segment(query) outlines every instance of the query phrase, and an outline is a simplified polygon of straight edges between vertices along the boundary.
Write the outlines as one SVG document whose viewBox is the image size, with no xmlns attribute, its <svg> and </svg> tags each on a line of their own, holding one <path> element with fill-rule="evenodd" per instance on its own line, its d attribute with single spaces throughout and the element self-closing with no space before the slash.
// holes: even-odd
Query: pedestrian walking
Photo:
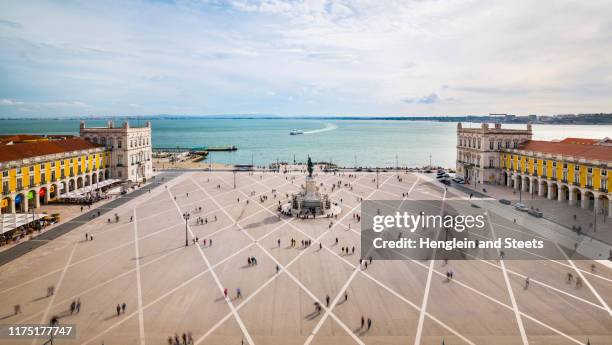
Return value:
<svg viewBox="0 0 612 345">
<path fill-rule="evenodd" d="M 329 295 L 326 295 L 326 307 L 328 307 L 329 309 L 330 299 Z"/>
<path fill-rule="evenodd" d="M 80 298 L 78 298 L 76 302 L 76 313 L 78 314 L 80 312 L 81 304 Z"/>
<path fill-rule="evenodd" d="M 237 288 L 236 293 L 236 298 L 238 299 L 242 297 L 241 291 L 240 288 Z"/>
<path fill-rule="evenodd" d="M 530 283 L 530 279 L 531 278 L 527 277 L 525 279 L 525 284 L 524 288 L 525 290 L 528 289 Z"/>
<path fill-rule="evenodd" d="M 122 313 L 125 313 L 126 307 L 126 303 L 124 303 L 126 302 L 122 303 L 121 307 L 122 311 Z"/>
<path fill-rule="evenodd" d="M 89 237 L 88 238 L 88 233 L 85 233 L 85 240 L 88 241 Z"/>
<path fill-rule="evenodd" d="M 367 330 L 371 330 L 370 329 L 372 325 L 372 321 L 371 318 L 368 318 L 367 321 Z"/>
<path fill-rule="evenodd" d="M 225 287 L 223 292 L 224 294 L 224 298 L 227 298 L 228 293 L 228 289 L 226 288 Z"/>
<path fill-rule="evenodd" d="M 360 329 L 363 329 L 365 324 L 365 320 L 363 314 L 361 317 L 361 324 Z"/>
<path fill-rule="evenodd" d="M 348 295 L 347 291 L 345 291 L 344 296 L 344 301 L 346 302 L 348 299 Z"/>
<path fill-rule="evenodd" d="M 116 308 L 117 314 L 118 317 L 121 313 L 121 308 L 120 304 L 117 304 Z"/>
<path fill-rule="evenodd" d="M 70 312 L 71 316 L 75 311 L 76 307 L 76 301 L 73 300 L 70 305 Z"/>
<path fill-rule="evenodd" d="M 14 314 L 16 315 L 21 313 L 21 306 L 20 304 L 16 304 L 15 306 L 14 304 Z"/>
</svg>

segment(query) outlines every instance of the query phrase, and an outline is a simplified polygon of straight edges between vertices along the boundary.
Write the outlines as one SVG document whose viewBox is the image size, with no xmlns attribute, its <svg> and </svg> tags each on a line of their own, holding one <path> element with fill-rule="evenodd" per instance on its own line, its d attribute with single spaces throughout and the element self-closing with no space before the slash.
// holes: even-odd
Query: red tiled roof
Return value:
<svg viewBox="0 0 612 345">
<path fill-rule="evenodd" d="M 551 154 L 560 154 L 566 156 L 570 156 L 594 160 L 612 161 L 612 146 L 589 144 L 585 144 L 577 143 L 583 140 L 591 140 L 589 139 L 579 139 L 579 141 L 563 141 L 559 142 L 531 140 L 519 145 L 519 150 L 523 150 Z"/>
<path fill-rule="evenodd" d="M 0 144 L 0 162 L 3 162 L 52 154 L 103 147 L 102 145 L 94 144 L 80 138 L 69 138 L 67 139 L 18 143 L 9 145 L 5 144 Z"/>
<path fill-rule="evenodd" d="M 14 143 L 18 143 L 36 141 L 45 141 L 51 139 L 60 139 L 73 138 L 73 135 L 56 135 L 58 134 L 44 135 L 18 134 L 12 135 L 4 135 L 0 136 L 0 144 L 4 144 L 12 142 Z"/>
<path fill-rule="evenodd" d="M 600 141 L 596 139 L 580 138 L 567 138 L 560 141 L 562 143 L 580 144 L 593 145 Z"/>
</svg>

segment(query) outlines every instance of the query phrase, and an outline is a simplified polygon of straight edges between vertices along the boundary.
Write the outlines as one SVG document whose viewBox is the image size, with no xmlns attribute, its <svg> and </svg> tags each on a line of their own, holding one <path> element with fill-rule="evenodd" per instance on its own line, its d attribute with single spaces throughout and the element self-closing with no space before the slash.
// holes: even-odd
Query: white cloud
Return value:
<svg viewBox="0 0 612 345">
<path fill-rule="evenodd" d="M 9 99 L 0 99 L 0 105 L 18 105 L 23 103 L 16 101 Z"/>
<path fill-rule="evenodd" d="M 612 45 L 611 2 L 551 1 L 525 2 L 469 0 L 444 1 L 376 0 L 214 0 L 163 2 L 122 2 L 117 0 L 102 4 L 94 2 L 72 3 L 44 2 L 33 5 L 26 2 L 5 3 L 0 19 L 6 29 L 0 28 L 0 106 L 0 115 L 11 115 L 14 108 L 7 102 L 19 98 L 33 115 L 59 115 L 79 113 L 114 114 L 211 114 L 247 112 L 256 113 L 377 115 L 398 114 L 455 114 L 501 112 L 518 113 L 556 113 L 608 111 L 612 108 L 612 51 L 601 48 Z"/>
</svg>

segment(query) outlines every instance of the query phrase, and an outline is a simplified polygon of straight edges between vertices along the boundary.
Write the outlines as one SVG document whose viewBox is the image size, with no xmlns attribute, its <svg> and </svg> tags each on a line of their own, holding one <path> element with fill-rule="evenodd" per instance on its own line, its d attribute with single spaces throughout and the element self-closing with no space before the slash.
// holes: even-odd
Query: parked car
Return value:
<svg viewBox="0 0 612 345">
<path fill-rule="evenodd" d="M 465 182 L 465 180 L 461 177 L 456 177 L 451 180 L 454 182 L 460 184 L 464 184 Z"/>
<path fill-rule="evenodd" d="M 451 183 L 450 179 L 446 178 L 442 179 L 439 180 L 439 181 L 444 184 L 446 185 L 450 185 Z"/>
<path fill-rule="evenodd" d="M 507 205 L 511 205 L 511 202 L 509 200 L 505 199 L 499 199 L 499 202 L 502 204 Z"/>
<path fill-rule="evenodd" d="M 528 212 L 529 210 L 529 208 L 525 205 L 521 203 L 516 203 L 515 205 L 514 203 L 514 208 L 519 211 L 524 212 Z"/>
<path fill-rule="evenodd" d="M 527 213 L 533 216 L 538 218 L 542 218 L 543 216 L 543 212 L 539 211 L 541 210 L 531 208 Z"/>
</svg>

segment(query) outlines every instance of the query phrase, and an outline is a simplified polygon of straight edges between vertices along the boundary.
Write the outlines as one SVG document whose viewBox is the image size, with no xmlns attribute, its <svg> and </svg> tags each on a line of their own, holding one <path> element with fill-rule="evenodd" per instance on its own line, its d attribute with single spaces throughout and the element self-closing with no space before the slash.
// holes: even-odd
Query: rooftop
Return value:
<svg viewBox="0 0 612 345">
<path fill-rule="evenodd" d="M 104 146 L 92 143 L 80 138 L 71 136 L 59 136 L 13 135 L 9 136 L 0 137 L 0 162 L 4 162 L 52 154 L 103 147 Z"/>
<path fill-rule="evenodd" d="M 527 141 L 520 145 L 518 149 L 528 151 L 539 152 L 549 154 L 553 154 L 583 158 L 593 160 L 612 161 L 612 146 L 606 145 L 607 139 L 600 140 L 596 139 L 576 138 L 567 138 L 559 142 L 549 141 L 545 141 L 533 140 Z"/>
</svg>

